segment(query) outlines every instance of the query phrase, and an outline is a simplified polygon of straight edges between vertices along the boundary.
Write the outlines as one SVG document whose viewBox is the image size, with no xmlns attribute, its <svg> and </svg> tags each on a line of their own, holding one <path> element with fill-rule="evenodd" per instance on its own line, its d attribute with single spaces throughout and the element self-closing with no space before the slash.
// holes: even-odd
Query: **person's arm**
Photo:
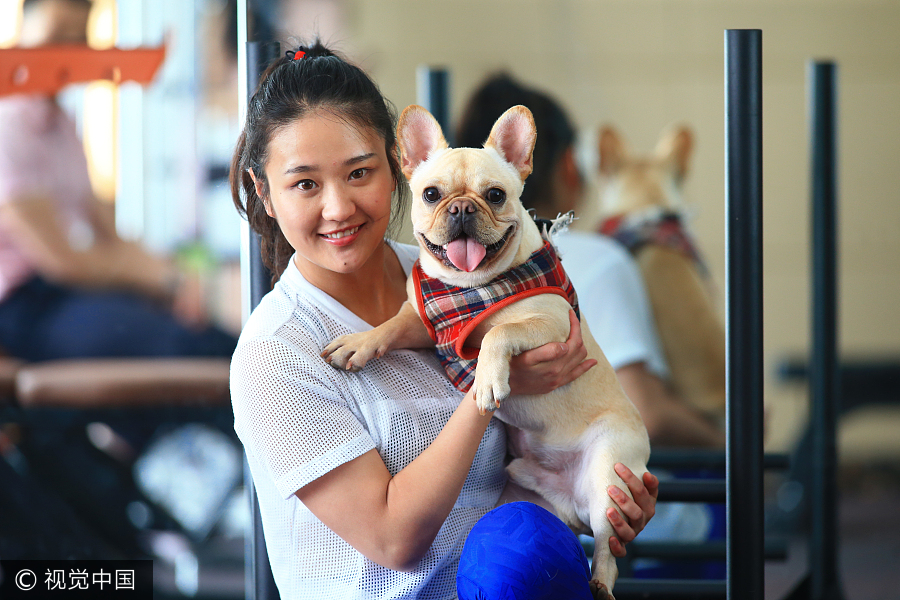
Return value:
<svg viewBox="0 0 900 600">
<path fill-rule="evenodd" d="M 192 322 L 202 320 L 203 314 L 195 305 L 202 302 L 191 278 L 178 269 L 175 261 L 148 253 L 140 244 L 123 240 L 115 232 L 93 200 L 84 239 L 72 239 L 60 222 L 55 203 L 46 197 L 16 198 L 0 204 L 0 210 L 7 232 L 44 278 L 62 284 L 85 288 L 126 290 L 137 293 L 158 301 L 171 304 Z"/>
<path fill-rule="evenodd" d="M 392 477 L 375 449 L 332 470 L 298 490 L 295 495 L 328 527 L 368 558 L 381 565 L 397 570 L 412 570 L 426 553 L 455 504 L 491 416 L 480 414 L 470 392 L 465 397 L 432 444 L 400 472 Z M 577 320 L 572 312 L 573 323 L 569 339 L 563 344 L 548 344 L 514 358 L 511 365 L 511 382 L 514 390 L 552 390 L 571 381 L 594 365 L 597 361 L 587 360 Z"/>
<path fill-rule="evenodd" d="M 663 381 L 657 376 L 648 370 L 645 362 L 638 362 L 619 367 L 615 372 L 624 390 L 641 414 L 652 444 L 656 446 L 675 446 L 723 448 L 725 443 L 725 434 L 723 430 L 673 395 Z"/>
<path fill-rule="evenodd" d="M 470 392 L 465 397 L 433 443 L 402 470 L 392 477 L 377 451 L 373 450 L 332 470 L 298 490 L 295 495 L 328 527 L 369 559 L 385 567 L 401 571 L 412 570 L 426 553 L 453 507 L 464 483 L 492 414 L 481 416 Z"/>
<path fill-rule="evenodd" d="M 52 281 L 83 287 L 116 288 L 133 290 L 152 297 L 162 298 L 166 296 L 168 282 L 172 267 L 168 261 L 148 254 L 137 245 L 91 227 L 83 241 L 74 247 L 67 231 L 61 226 L 55 204 L 49 199 L 40 196 L 3 203 L 0 207 L 10 235 L 43 276 Z M 94 225 L 98 220 L 91 218 L 90 225 Z"/>
<path fill-rule="evenodd" d="M 603 253 L 602 269 L 580 279 L 573 278 L 582 303 L 582 313 L 596 340 L 612 365 L 624 390 L 641 414 L 653 445 L 705 447 L 724 447 L 724 431 L 693 409 L 680 397 L 672 391 L 665 380 L 656 374 L 666 367 L 644 283 L 634 259 L 619 247 L 598 247 L 598 251 Z"/>
</svg>

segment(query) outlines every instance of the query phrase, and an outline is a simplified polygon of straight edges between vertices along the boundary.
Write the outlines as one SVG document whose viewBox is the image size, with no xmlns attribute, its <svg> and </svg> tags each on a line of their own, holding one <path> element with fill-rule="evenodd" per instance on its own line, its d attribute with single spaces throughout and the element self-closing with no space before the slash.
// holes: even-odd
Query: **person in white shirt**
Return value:
<svg viewBox="0 0 900 600">
<path fill-rule="evenodd" d="M 465 538 L 479 518 L 508 498 L 504 465 L 507 438 L 501 423 L 479 412 L 470 394 L 463 395 L 448 381 L 433 349 L 391 352 L 356 373 L 331 369 L 319 355 L 326 344 L 338 335 L 369 329 L 394 316 L 406 298 L 405 281 L 418 249 L 385 240 L 393 215 L 402 215 L 403 182 L 395 149 L 394 114 L 367 74 L 318 43 L 292 51 L 269 66 L 248 106 L 247 119 L 232 161 L 231 182 L 235 205 L 261 237 L 262 256 L 277 281 L 248 319 L 233 357 L 231 382 L 236 431 L 244 446 L 255 485 L 272 572 L 283 599 L 456 598 L 456 572 Z M 594 365 L 586 359 L 576 318 L 566 344 L 550 344 L 518 356 L 511 361 L 513 391 L 549 391 L 572 380 Z M 653 515 L 659 481 L 648 473 L 642 480 L 623 470 L 623 480 L 634 497 L 609 489 L 625 516 L 610 516 L 618 537 L 609 541 L 617 556 Z"/>
</svg>

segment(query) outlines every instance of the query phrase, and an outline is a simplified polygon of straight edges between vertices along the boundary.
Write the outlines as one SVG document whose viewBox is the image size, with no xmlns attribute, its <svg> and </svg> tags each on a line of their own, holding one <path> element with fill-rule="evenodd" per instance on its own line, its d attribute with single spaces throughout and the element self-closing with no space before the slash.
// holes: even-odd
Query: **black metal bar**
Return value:
<svg viewBox="0 0 900 600">
<path fill-rule="evenodd" d="M 628 555 L 631 559 L 642 558 L 651 558 L 667 560 L 706 560 L 725 559 L 727 555 L 727 543 L 723 540 L 692 543 L 659 543 L 635 541 L 628 545 Z M 787 558 L 788 548 L 786 540 L 782 539 L 765 540 L 765 551 L 764 558 L 768 561 L 782 561 Z"/>
<path fill-rule="evenodd" d="M 251 98 L 259 83 L 262 74 L 270 62 L 277 58 L 280 52 L 280 46 L 276 43 L 268 41 L 248 41 L 246 45 L 247 67 L 246 85 L 247 89 L 247 99 Z M 256 307 L 262 298 L 271 288 L 271 271 L 264 265 L 260 251 L 260 237 L 256 232 L 250 231 L 249 257 L 250 303 L 251 310 Z"/>
<path fill-rule="evenodd" d="M 727 455 L 728 598 L 754 600 L 764 597 L 763 434 L 762 386 L 763 382 L 762 327 L 762 32 L 758 30 L 725 30 L 726 91 L 725 95 L 726 137 L 727 303 L 728 402 Z"/>
<path fill-rule="evenodd" d="M 837 66 L 830 62 L 811 62 L 808 69 L 810 95 L 812 184 L 812 263 L 813 269 L 812 345 L 810 365 L 810 391 L 813 452 L 812 487 L 810 495 L 811 527 L 809 543 L 810 598 L 817 600 L 842 598 L 838 564 L 837 466 L 836 425 L 840 395 L 840 381 L 837 357 L 837 173 L 836 90 Z"/>
<path fill-rule="evenodd" d="M 453 147 L 453 131 L 450 125 L 450 103 L 449 99 L 450 95 L 449 72 L 443 68 L 420 66 L 417 71 L 417 102 L 431 113 L 442 128 L 444 136 L 449 145 Z"/>
<path fill-rule="evenodd" d="M 667 450 L 654 450 L 648 462 L 648 468 L 655 469 L 695 469 L 724 471 L 726 467 L 726 455 L 723 451 L 695 449 L 697 450 Z M 784 470 L 790 466 L 790 458 L 788 454 L 776 453 L 766 453 L 763 458 L 763 468 L 769 470 Z"/>
<path fill-rule="evenodd" d="M 275 600 L 280 598 L 272 573 L 265 542 L 259 506 L 253 482 L 245 458 L 244 475 L 245 485 L 249 498 L 252 528 L 245 552 L 245 592 L 248 600 Z M 262 25 L 266 22 L 258 8 L 247 7 L 248 20 L 254 23 L 254 29 L 248 28 L 246 46 L 246 98 L 251 98 L 259 83 L 262 74 L 269 63 L 280 54 L 280 45 L 271 41 Z M 255 308 L 263 297 L 271 288 L 271 274 L 262 261 L 258 235 L 251 230 L 248 256 L 250 295 L 250 309 Z"/>
<path fill-rule="evenodd" d="M 639 579 L 621 578 L 616 582 L 613 592 L 617 600 L 679 600 L 722 599 L 726 598 L 726 580 L 691 580 Z"/>
<path fill-rule="evenodd" d="M 892 353 L 888 355 L 839 360 L 838 377 L 840 385 L 838 398 L 835 402 L 840 414 L 860 406 L 876 404 L 897 404 L 900 400 L 900 357 Z M 776 375 L 782 382 L 805 381 L 810 377 L 809 356 L 803 359 L 795 358 L 788 359 L 778 366 Z"/>
<path fill-rule="evenodd" d="M 659 502 L 687 502 L 726 503 L 727 491 L 725 480 L 707 479 L 668 479 L 660 482 L 658 498 Z"/>
</svg>

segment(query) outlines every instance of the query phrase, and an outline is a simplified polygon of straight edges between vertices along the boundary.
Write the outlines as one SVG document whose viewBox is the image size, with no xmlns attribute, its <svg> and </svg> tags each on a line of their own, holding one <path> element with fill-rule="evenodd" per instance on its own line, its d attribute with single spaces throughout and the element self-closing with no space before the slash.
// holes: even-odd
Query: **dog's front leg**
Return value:
<svg viewBox="0 0 900 600">
<path fill-rule="evenodd" d="M 535 322 L 507 322 L 494 325 L 483 337 L 479 354 L 473 386 L 477 405 L 482 412 L 496 410 L 502 401 L 510 396 L 509 378 L 510 374 L 510 360 L 513 356 L 537 347 L 550 340 L 535 340 Z"/>
<path fill-rule="evenodd" d="M 408 301 L 403 303 L 397 315 L 369 331 L 340 336 L 325 347 L 321 354 L 325 361 L 336 368 L 353 371 L 360 371 L 372 358 L 379 358 L 392 349 L 421 348 L 434 348 L 434 343 L 415 309 Z"/>
</svg>

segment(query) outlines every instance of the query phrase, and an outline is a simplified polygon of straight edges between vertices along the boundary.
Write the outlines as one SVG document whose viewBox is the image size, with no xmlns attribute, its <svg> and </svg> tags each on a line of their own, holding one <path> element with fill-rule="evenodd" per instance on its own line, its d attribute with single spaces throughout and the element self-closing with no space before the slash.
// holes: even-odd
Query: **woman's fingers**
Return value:
<svg viewBox="0 0 900 600">
<path fill-rule="evenodd" d="M 565 356 L 568 351 L 567 345 L 563 343 L 548 343 L 534 349 L 528 350 L 519 355 L 513 357 L 511 361 L 518 361 L 523 368 L 530 368 L 547 363 L 551 363 Z"/>
<path fill-rule="evenodd" d="M 627 554 L 626 549 L 623 543 L 619 541 L 619 539 L 612 535 L 609 540 L 609 544 L 611 552 L 615 557 L 620 558 L 624 558 Z"/>
<path fill-rule="evenodd" d="M 523 353 L 518 357 L 523 367 L 531 367 L 543 363 L 550 363 L 562 359 L 566 359 L 563 364 L 555 366 L 551 364 L 545 365 L 549 368 L 555 368 L 560 371 L 574 368 L 587 358 L 587 352 L 582 340 L 580 323 L 574 311 L 569 309 L 570 331 L 568 339 L 563 343 L 548 343 Z"/>
<path fill-rule="evenodd" d="M 648 472 L 639 479 L 629 468 L 619 462 L 614 468 L 631 493 L 631 497 L 617 486 L 613 485 L 608 487 L 608 493 L 620 510 L 611 507 L 607 511 L 607 516 L 615 531 L 617 537 L 611 537 L 609 541 L 610 549 L 614 556 L 621 557 L 625 556 L 625 545 L 633 540 L 655 514 L 655 507 L 659 483 L 658 478 Z"/>
<path fill-rule="evenodd" d="M 648 493 L 652 498 L 654 507 L 655 507 L 655 503 L 658 497 L 659 483 L 659 479 L 654 475 L 648 471 L 643 474 L 642 480 L 646 489 L 647 489 Z"/>
<path fill-rule="evenodd" d="M 632 541 L 636 538 L 637 533 L 626 518 L 625 518 L 613 507 L 607 509 L 607 517 L 612 525 L 617 537 L 623 545 Z M 618 502 L 611 487 L 610 495 Z"/>
<path fill-rule="evenodd" d="M 574 311 L 569 309 L 570 333 L 566 343 L 567 348 L 570 349 L 568 356 L 568 365 L 565 371 L 573 371 L 578 369 L 584 365 L 584 361 L 590 363 L 588 367 L 578 373 L 578 376 L 598 362 L 593 359 L 585 361 L 588 355 L 587 350 L 583 343 L 580 322 Z M 572 378 L 568 381 L 574 380 L 577 376 Z"/>
<path fill-rule="evenodd" d="M 587 359 L 587 351 L 582 341 L 580 323 L 572 310 L 569 310 L 570 328 L 569 338 L 563 343 L 548 343 L 513 357 L 510 362 L 510 385 L 514 394 L 539 394 L 548 393 L 575 380 L 598 363 L 595 359 Z"/>
</svg>

